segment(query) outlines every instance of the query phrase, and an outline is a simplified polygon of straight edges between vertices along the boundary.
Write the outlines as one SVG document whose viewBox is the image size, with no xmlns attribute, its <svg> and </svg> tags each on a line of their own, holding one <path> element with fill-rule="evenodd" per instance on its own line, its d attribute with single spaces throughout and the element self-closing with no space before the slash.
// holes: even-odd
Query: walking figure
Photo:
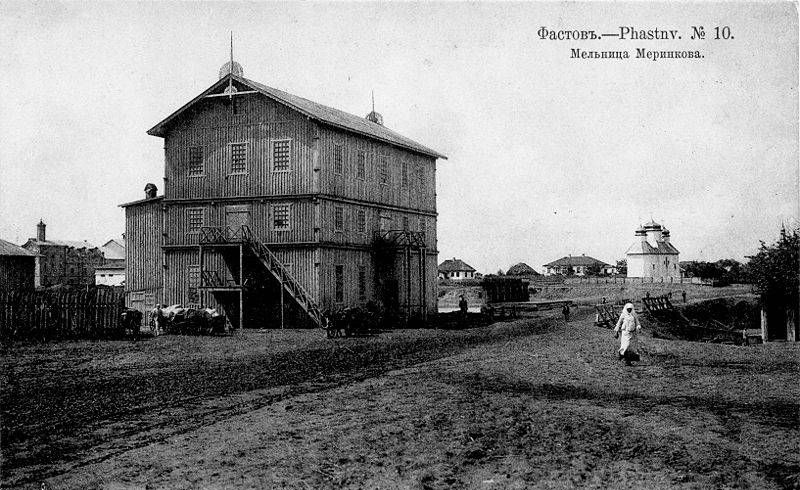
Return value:
<svg viewBox="0 0 800 490">
<path fill-rule="evenodd" d="M 570 309 L 568 304 L 565 304 L 562 309 L 562 313 L 564 317 L 565 322 L 569 322 L 570 313 Z"/>
<path fill-rule="evenodd" d="M 682 297 L 683 303 L 686 303 L 687 299 L 687 294 L 685 290 L 683 291 L 682 292 Z"/>
<path fill-rule="evenodd" d="M 641 326 L 639 320 L 632 303 L 627 303 L 622 312 L 614 330 L 615 338 L 620 337 L 620 347 L 618 351 L 619 359 L 624 360 L 626 365 L 630 366 L 633 361 L 639 361 L 640 357 L 638 353 L 637 339 Z"/>
<path fill-rule="evenodd" d="M 468 310 L 468 303 L 464 296 L 465 295 L 460 295 L 459 307 L 460 315 L 462 321 L 466 319 Z"/>
</svg>

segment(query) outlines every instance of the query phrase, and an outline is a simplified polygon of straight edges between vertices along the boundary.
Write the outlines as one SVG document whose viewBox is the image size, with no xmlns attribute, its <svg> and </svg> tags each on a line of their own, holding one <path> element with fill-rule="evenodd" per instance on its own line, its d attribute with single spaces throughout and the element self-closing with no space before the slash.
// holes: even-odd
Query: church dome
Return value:
<svg viewBox="0 0 800 490">
<path fill-rule="evenodd" d="M 231 73 L 237 76 L 243 76 L 243 69 L 240 63 L 233 61 L 229 61 L 223 64 L 219 70 L 219 80 L 225 77 Z"/>
<path fill-rule="evenodd" d="M 661 225 L 651 220 L 650 222 L 649 222 L 644 225 L 644 229 L 649 230 L 659 230 L 662 228 Z"/>
</svg>

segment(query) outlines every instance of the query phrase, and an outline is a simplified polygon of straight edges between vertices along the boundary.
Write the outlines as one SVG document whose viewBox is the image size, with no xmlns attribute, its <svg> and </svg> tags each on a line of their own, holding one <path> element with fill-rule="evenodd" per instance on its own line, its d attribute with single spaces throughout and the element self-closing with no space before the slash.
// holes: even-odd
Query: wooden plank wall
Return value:
<svg viewBox="0 0 800 490">
<path fill-rule="evenodd" d="M 188 210 L 192 208 L 203 208 L 205 219 L 204 225 L 218 227 L 226 226 L 226 206 L 248 206 L 250 213 L 250 227 L 256 237 L 266 243 L 306 243 L 314 240 L 314 205 L 311 199 L 282 199 L 274 201 L 265 199 L 252 200 L 220 201 L 213 204 L 207 202 L 189 203 L 168 203 L 166 214 L 166 232 L 165 239 L 167 245 L 195 245 L 199 243 L 200 233 L 190 233 L 188 226 Z M 277 204 L 290 204 L 292 229 L 287 231 L 277 231 L 272 229 L 272 207 Z"/>
<path fill-rule="evenodd" d="M 33 289 L 35 285 L 34 283 L 35 275 L 35 256 L 0 256 L 0 289 Z"/>
<path fill-rule="evenodd" d="M 158 290 L 163 286 L 162 273 L 162 214 L 160 201 L 156 201 L 125 207 L 126 219 L 126 291 Z"/>
<path fill-rule="evenodd" d="M 237 101 L 245 109 L 242 115 L 233 115 L 227 98 L 207 99 L 170 131 L 165 140 L 165 174 L 166 178 L 165 196 L 170 199 L 240 196 L 288 195 L 312 192 L 313 169 L 312 164 L 312 152 L 313 136 L 308 120 L 303 116 L 261 96 L 247 95 L 238 97 Z M 289 172 L 272 172 L 272 140 L 291 139 L 291 165 Z M 229 143 L 248 142 L 248 172 L 244 175 L 233 175 L 229 166 Z M 203 176 L 188 176 L 188 147 L 199 146 L 203 148 L 205 172 Z"/>
<path fill-rule="evenodd" d="M 356 199 L 388 205 L 435 212 L 436 208 L 435 181 L 435 158 L 420 155 L 360 136 L 346 133 L 324 127 L 320 127 L 319 156 L 321 171 L 320 184 L 322 193 L 352 199 Z M 342 175 L 334 172 L 333 158 L 335 145 L 342 145 L 344 162 Z M 357 161 L 359 152 L 364 152 L 366 157 L 366 174 L 364 180 L 357 178 Z M 382 156 L 387 159 L 388 180 L 387 184 L 380 184 L 380 161 Z M 407 186 L 402 184 L 402 164 L 405 160 L 408 171 Z"/>
<path fill-rule="evenodd" d="M 436 246 L 436 217 L 413 212 L 397 210 L 390 210 L 383 208 L 324 199 L 320 199 L 320 219 L 322 223 L 319 236 L 322 242 L 343 244 L 362 245 L 371 245 L 374 232 L 379 230 L 381 225 L 381 216 L 389 217 L 390 221 L 390 229 L 403 230 L 403 217 L 407 217 L 409 224 L 408 229 L 415 232 L 420 231 L 420 220 L 425 221 L 425 239 L 427 248 L 435 250 Z M 342 231 L 335 231 L 335 211 L 337 207 L 343 208 L 344 226 Z M 358 210 L 365 210 L 366 220 L 366 233 L 357 232 Z"/>
</svg>

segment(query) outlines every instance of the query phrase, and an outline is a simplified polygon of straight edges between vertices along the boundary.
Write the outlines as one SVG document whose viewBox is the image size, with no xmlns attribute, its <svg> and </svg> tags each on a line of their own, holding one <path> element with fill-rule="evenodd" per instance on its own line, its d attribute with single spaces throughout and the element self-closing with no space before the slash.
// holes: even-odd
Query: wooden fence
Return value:
<svg viewBox="0 0 800 490">
<path fill-rule="evenodd" d="M 120 316 L 124 308 L 124 292 L 122 287 L 114 288 L 95 288 L 80 290 L 42 290 L 38 291 L 22 290 L 0 290 L 0 339 L 6 341 L 26 339 L 47 340 L 52 339 L 99 338 L 120 337 L 124 333 L 120 324 Z"/>
</svg>

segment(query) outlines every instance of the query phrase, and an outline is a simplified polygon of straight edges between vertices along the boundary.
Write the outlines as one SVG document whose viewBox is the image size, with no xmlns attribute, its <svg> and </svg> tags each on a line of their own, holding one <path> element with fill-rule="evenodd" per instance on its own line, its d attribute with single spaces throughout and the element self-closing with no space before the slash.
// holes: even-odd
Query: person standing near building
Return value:
<svg viewBox="0 0 800 490">
<path fill-rule="evenodd" d="M 460 295 L 459 308 L 460 313 L 460 317 L 462 321 L 466 319 L 467 314 L 468 310 L 468 303 L 464 296 L 465 295 Z"/>
<path fill-rule="evenodd" d="M 684 305 L 686 302 L 687 298 L 687 294 L 685 290 L 683 290 L 682 293 L 682 298 Z"/>
<path fill-rule="evenodd" d="M 564 317 L 565 322 L 569 322 L 570 313 L 570 309 L 568 304 L 565 304 L 562 309 L 562 313 Z"/>
<path fill-rule="evenodd" d="M 626 365 L 630 366 L 633 361 L 638 361 L 640 357 L 638 353 L 637 339 L 641 326 L 639 320 L 632 303 L 627 303 L 622 312 L 614 330 L 615 338 L 620 337 L 619 359 L 624 360 Z"/>
<path fill-rule="evenodd" d="M 154 336 L 158 336 L 161 332 L 163 328 L 164 318 L 162 307 L 162 304 L 156 303 L 151 313 L 151 322 Z"/>
</svg>

